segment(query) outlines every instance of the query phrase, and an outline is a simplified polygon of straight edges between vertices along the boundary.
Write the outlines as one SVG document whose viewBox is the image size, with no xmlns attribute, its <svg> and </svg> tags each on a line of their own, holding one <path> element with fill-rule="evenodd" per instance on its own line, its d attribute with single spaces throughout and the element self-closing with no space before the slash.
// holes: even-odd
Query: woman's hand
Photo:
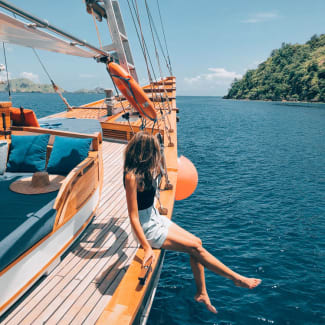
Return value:
<svg viewBox="0 0 325 325">
<path fill-rule="evenodd" d="M 150 247 L 146 249 L 144 249 L 144 256 L 142 265 L 145 266 L 146 262 L 150 260 L 152 257 L 152 263 L 153 263 L 155 259 L 155 255 L 151 247 Z"/>
</svg>

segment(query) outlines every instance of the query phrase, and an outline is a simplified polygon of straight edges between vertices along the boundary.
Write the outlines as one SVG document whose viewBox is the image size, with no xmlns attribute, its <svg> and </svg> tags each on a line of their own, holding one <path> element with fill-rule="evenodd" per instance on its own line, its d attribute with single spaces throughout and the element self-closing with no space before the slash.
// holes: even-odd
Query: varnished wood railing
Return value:
<svg viewBox="0 0 325 325">
<path fill-rule="evenodd" d="M 146 299 L 150 293 L 156 274 L 161 262 L 162 255 L 162 251 L 158 249 L 154 249 L 155 260 L 152 266 L 152 271 L 148 275 L 145 283 L 141 285 L 139 278 L 141 270 L 144 253 L 143 249 L 139 248 L 133 260 L 107 306 L 105 308 L 97 322 L 96 325 L 103 325 L 109 324 L 116 325 L 133 324 L 134 320 L 139 318 L 142 309 Z M 169 180 L 173 186 L 172 190 L 160 191 L 160 200 L 162 204 L 167 210 L 167 217 L 171 218 L 173 210 L 178 169 L 177 164 L 177 139 L 176 112 L 174 109 L 170 116 L 171 127 L 175 131 L 170 134 L 172 142 L 174 143 L 174 147 L 168 147 L 168 142 L 167 137 L 164 137 L 165 153 L 167 167 Z M 175 87 L 175 78 L 168 80 L 171 86 Z M 171 103 L 172 107 L 176 107 L 176 103 L 172 98 Z"/>
</svg>

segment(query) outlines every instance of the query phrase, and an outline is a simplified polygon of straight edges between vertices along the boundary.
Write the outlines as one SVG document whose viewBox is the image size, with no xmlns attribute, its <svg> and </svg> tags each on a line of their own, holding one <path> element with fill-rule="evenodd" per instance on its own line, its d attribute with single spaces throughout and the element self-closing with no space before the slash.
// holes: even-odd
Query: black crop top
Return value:
<svg viewBox="0 0 325 325">
<path fill-rule="evenodd" d="M 152 187 L 143 191 L 142 192 L 137 190 L 137 198 L 138 210 L 143 210 L 148 208 L 153 205 L 155 196 L 156 190 L 155 186 L 152 185 Z M 125 173 L 123 179 L 124 187 L 125 185 Z"/>
<path fill-rule="evenodd" d="M 143 191 L 142 192 L 138 191 L 137 192 L 137 198 L 138 210 L 143 210 L 148 208 L 153 205 L 156 191 L 156 189 L 153 185 L 151 188 Z"/>
</svg>

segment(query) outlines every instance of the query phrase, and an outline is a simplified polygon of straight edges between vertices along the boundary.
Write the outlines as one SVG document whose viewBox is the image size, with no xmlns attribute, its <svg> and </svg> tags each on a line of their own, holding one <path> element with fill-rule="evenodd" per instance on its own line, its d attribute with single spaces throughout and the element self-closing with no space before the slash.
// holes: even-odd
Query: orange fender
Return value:
<svg viewBox="0 0 325 325">
<path fill-rule="evenodd" d="M 10 109 L 10 116 L 14 126 L 29 126 L 38 127 L 40 126 L 38 122 L 37 118 L 33 110 L 29 109 L 23 109 L 24 118 L 21 113 L 21 109 L 12 107 Z"/>
<path fill-rule="evenodd" d="M 133 107 L 139 112 L 141 116 L 150 120 L 157 120 L 157 114 L 153 104 L 141 87 L 133 78 L 133 77 L 126 72 L 121 66 L 111 61 L 108 65 L 108 69 L 116 86 L 121 92 Z"/>
<path fill-rule="evenodd" d="M 183 156 L 182 156 L 178 158 L 178 170 L 176 187 L 175 200 L 182 200 L 190 196 L 195 190 L 197 186 L 198 182 L 198 174 L 196 168 L 192 162 L 190 160 Z"/>
</svg>

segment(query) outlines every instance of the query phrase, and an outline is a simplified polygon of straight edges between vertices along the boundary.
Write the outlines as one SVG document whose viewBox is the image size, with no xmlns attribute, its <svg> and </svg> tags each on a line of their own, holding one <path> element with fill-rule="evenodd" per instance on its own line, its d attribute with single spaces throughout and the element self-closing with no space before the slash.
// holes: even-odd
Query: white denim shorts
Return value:
<svg viewBox="0 0 325 325">
<path fill-rule="evenodd" d="M 146 209 L 138 211 L 139 215 L 140 222 L 143 229 L 145 235 L 148 241 L 152 248 L 161 248 L 167 237 L 169 227 L 173 222 L 165 216 L 160 215 L 159 211 L 153 206 Z"/>
</svg>

